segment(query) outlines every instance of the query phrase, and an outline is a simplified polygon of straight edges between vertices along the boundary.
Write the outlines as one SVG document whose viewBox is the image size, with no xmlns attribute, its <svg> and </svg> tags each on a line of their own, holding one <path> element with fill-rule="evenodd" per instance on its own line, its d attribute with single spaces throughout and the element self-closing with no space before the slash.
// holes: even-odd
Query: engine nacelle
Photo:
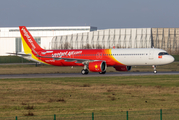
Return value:
<svg viewBox="0 0 179 120">
<path fill-rule="evenodd" d="M 92 72 L 104 72 L 105 71 L 107 67 L 106 62 L 102 61 L 97 61 L 93 62 L 90 62 L 88 66 L 89 70 Z"/>
<path fill-rule="evenodd" d="M 122 66 L 115 66 L 113 67 L 117 70 L 115 71 L 130 71 L 132 67 L 130 66 L 120 65 Z"/>
</svg>

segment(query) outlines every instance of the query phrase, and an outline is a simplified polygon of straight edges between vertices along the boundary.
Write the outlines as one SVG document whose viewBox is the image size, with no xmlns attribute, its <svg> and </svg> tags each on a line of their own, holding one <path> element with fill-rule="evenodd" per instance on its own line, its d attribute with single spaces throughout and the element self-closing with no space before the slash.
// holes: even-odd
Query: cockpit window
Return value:
<svg viewBox="0 0 179 120">
<path fill-rule="evenodd" d="M 160 56 L 165 55 L 170 55 L 166 52 L 160 52 L 158 55 Z"/>
</svg>

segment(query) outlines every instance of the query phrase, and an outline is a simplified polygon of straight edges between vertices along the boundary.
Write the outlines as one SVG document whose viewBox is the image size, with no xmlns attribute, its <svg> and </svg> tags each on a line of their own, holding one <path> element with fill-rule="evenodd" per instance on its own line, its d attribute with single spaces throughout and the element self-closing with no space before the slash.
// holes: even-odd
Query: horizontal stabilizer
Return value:
<svg viewBox="0 0 179 120">
<path fill-rule="evenodd" d="M 31 56 L 31 54 L 19 53 L 6 53 L 8 54 L 18 56 L 19 55 L 23 57 L 24 55 L 24 57 L 27 56 Z"/>
</svg>

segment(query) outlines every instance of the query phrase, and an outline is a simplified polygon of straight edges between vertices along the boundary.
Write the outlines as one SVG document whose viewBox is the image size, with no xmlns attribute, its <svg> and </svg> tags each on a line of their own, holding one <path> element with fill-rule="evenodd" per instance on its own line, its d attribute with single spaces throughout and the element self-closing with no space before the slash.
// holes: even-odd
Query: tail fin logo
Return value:
<svg viewBox="0 0 179 120">
<path fill-rule="evenodd" d="M 20 29 L 23 31 L 24 35 L 27 39 L 28 41 L 35 50 L 36 48 L 36 47 L 33 42 L 31 38 L 32 38 L 26 30 L 25 28 Z"/>
</svg>

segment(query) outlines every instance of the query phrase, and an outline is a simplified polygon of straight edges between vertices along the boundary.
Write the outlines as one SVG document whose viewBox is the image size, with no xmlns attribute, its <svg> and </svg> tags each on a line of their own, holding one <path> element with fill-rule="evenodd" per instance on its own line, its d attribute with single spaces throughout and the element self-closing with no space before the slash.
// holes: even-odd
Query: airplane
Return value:
<svg viewBox="0 0 179 120">
<path fill-rule="evenodd" d="M 107 67 L 114 67 L 116 71 L 130 71 L 133 65 L 134 66 L 147 66 L 152 65 L 154 69 L 154 73 L 157 73 L 156 66 L 159 65 L 163 65 L 168 64 L 173 62 L 174 60 L 173 56 L 169 55 L 165 50 L 154 48 L 141 48 L 113 49 L 75 49 L 53 50 L 47 50 L 43 49 L 39 46 L 25 26 L 19 26 L 19 28 L 22 40 L 25 56 L 28 59 L 34 60 L 34 61 L 43 63 L 56 66 L 80 66 L 84 67 L 81 71 L 81 75 L 85 75 L 89 73 L 89 71 L 94 72 L 99 72 L 99 74 L 105 74 L 106 72 Z"/>
</svg>

